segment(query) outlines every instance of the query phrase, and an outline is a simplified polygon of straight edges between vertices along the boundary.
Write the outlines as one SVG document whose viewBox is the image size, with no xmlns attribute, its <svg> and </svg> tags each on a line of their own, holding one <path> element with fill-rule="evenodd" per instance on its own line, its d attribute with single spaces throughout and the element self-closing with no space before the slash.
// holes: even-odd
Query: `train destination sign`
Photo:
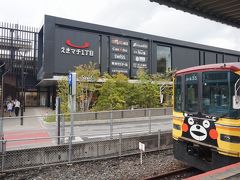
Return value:
<svg viewBox="0 0 240 180">
<path fill-rule="evenodd" d="M 186 75 L 186 76 L 185 78 L 187 82 L 197 81 L 197 74 L 195 73 L 191 74 Z"/>
</svg>

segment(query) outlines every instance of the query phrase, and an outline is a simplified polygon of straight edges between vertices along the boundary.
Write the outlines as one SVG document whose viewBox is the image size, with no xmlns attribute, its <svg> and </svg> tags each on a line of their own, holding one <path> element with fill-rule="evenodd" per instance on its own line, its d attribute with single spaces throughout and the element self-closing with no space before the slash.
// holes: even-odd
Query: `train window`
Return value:
<svg viewBox="0 0 240 180">
<path fill-rule="evenodd" d="M 234 86 L 236 82 L 240 77 L 239 75 L 232 72 L 230 72 L 230 85 L 231 93 L 231 97 L 234 95 Z M 229 112 L 228 117 L 235 119 L 239 119 L 240 117 L 240 111 L 239 109 L 235 109 L 231 108 Z M 230 97 L 231 104 L 233 103 L 232 101 L 232 97 L 231 99 Z"/>
<path fill-rule="evenodd" d="M 224 115 L 228 113 L 231 107 L 231 102 L 230 89 L 229 85 L 228 76 L 229 72 L 204 72 L 203 75 L 203 99 L 202 101 L 203 113 L 208 114 L 215 115 L 219 117 Z"/>
<path fill-rule="evenodd" d="M 182 111 L 182 103 L 181 88 L 181 77 L 179 76 L 177 76 L 175 80 L 174 93 L 174 110 L 180 112 Z"/>
<path fill-rule="evenodd" d="M 199 108 L 198 110 L 198 78 L 197 73 L 191 73 L 193 74 L 189 74 L 185 75 L 185 110 L 188 112 L 198 112 Z"/>
</svg>

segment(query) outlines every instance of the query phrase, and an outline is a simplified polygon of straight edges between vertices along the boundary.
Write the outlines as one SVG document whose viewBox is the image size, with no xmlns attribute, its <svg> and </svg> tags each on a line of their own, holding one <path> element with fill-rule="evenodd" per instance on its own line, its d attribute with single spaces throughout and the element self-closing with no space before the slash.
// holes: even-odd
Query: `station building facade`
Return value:
<svg viewBox="0 0 240 180">
<path fill-rule="evenodd" d="M 94 62 L 102 74 L 105 72 L 112 74 L 119 72 L 123 73 L 130 78 L 135 78 L 137 70 L 141 68 L 145 69 L 149 74 L 164 73 L 170 70 L 177 70 L 189 67 L 206 64 L 230 62 L 240 62 L 240 52 L 236 51 L 209 46 L 183 41 L 152 35 L 99 25 L 77 21 L 46 15 L 44 18 L 43 25 L 37 33 L 36 30 L 16 28 L 16 25 L 7 29 L 5 34 L 10 34 L 6 41 L 6 35 L 1 35 L 0 48 L 0 62 L 10 62 L 8 67 L 14 67 L 12 73 L 10 73 L 12 78 L 19 79 L 11 86 L 16 86 L 18 93 L 23 89 L 21 85 L 24 75 L 24 91 L 28 94 L 34 96 L 27 101 L 34 102 L 34 106 L 48 106 L 54 108 L 56 93 L 56 86 L 58 78 L 66 75 L 78 65 Z M 27 34 L 32 34 L 27 42 L 28 36 L 23 35 L 19 39 L 18 32 L 22 31 Z M 24 54 L 21 52 L 27 44 L 28 49 Z"/>
<path fill-rule="evenodd" d="M 39 32 L 38 59 L 38 72 L 37 77 L 39 82 L 38 85 L 40 88 L 40 98 L 45 99 L 43 102 L 47 102 L 47 106 L 53 105 L 56 94 L 56 82 L 57 76 L 67 75 L 69 71 L 73 70 L 75 66 L 91 62 L 95 62 L 101 73 L 107 72 L 111 74 L 119 72 L 123 73 L 130 78 L 135 78 L 137 70 L 140 68 L 146 69 L 149 74 L 164 73 L 169 70 L 178 69 L 176 70 L 194 66 L 207 64 L 229 62 L 240 62 L 240 52 L 236 51 L 198 44 L 162 37 L 136 32 L 88 23 L 65 19 L 46 15 L 44 19 L 44 24 Z M 47 99 L 51 99 L 48 103 Z"/>
</svg>

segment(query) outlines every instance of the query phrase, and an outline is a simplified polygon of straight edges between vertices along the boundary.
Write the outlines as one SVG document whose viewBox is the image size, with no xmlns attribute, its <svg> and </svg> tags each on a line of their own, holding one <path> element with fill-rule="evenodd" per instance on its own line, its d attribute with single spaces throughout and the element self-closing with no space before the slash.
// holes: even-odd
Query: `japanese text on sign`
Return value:
<svg viewBox="0 0 240 180">
<path fill-rule="evenodd" d="M 90 57 L 94 56 L 94 52 L 93 50 L 81 49 L 77 49 L 65 47 L 61 47 L 61 53 L 64 54 L 70 54 L 84 56 L 92 56 Z"/>
</svg>

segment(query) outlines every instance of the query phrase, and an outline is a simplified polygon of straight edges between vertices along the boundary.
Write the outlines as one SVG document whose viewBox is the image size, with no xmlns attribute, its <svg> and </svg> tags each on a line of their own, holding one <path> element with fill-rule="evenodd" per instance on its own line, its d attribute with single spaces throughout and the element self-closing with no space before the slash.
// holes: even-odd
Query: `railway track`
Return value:
<svg viewBox="0 0 240 180">
<path fill-rule="evenodd" d="M 152 177 L 145 178 L 144 180 L 152 180 L 167 179 L 174 179 L 174 176 L 179 175 L 185 174 L 198 171 L 199 170 L 194 169 L 196 168 L 190 167 L 186 167 L 184 168 L 183 168 L 175 170 L 165 173 L 160 174 Z M 194 173 L 193 175 L 195 175 Z M 179 179 L 178 177 L 177 179 Z"/>
</svg>

